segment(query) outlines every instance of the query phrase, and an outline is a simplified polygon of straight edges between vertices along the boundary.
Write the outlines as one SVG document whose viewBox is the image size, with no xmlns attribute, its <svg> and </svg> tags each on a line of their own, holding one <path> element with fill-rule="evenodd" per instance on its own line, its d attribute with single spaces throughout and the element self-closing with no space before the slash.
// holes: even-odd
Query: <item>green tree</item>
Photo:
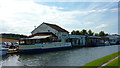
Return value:
<svg viewBox="0 0 120 68">
<path fill-rule="evenodd" d="M 77 34 L 76 33 L 76 31 L 74 30 L 70 33 L 73 35 Z"/>
<path fill-rule="evenodd" d="M 95 33 L 95 36 L 99 36 L 99 34 L 97 33 Z"/>
<path fill-rule="evenodd" d="M 90 30 L 88 32 L 88 33 L 89 36 L 93 36 L 94 34 L 95 33 Z"/>
<path fill-rule="evenodd" d="M 84 35 L 88 34 L 87 31 L 88 30 L 83 29 L 80 33 L 80 34 Z"/>
<path fill-rule="evenodd" d="M 77 30 L 75 35 L 80 35 L 80 34 L 79 30 Z"/>
<path fill-rule="evenodd" d="M 108 36 L 110 34 L 106 33 L 105 35 L 104 31 L 101 31 L 98 33 L 93 34 L 95 33 L 91 31 L 93 30 L 88 30 L 88 33 L 87 30 L 83 29 L 82 31 L 76 30 L 77 31 L 74 30 L 70 33 L 73 35 L 84 35 L 88 34 L 88 36 L 94 36 L 92 35 L 97 36 Z"/>
<path fill-rule="evenodd" d="M 80 31 L 80 35 L 83 35 L 83 33 L 84 32 Z"/>
<path fill-rule="evenodd" d="M 106 33 L 105 36 L 108 36 L 110 34 Z"/>
<path fill-rule="evenodd" d="M 99 34 L 99 36 L 105 36 L 105 35 L 104 31 L 100 31 Z"/>
</svg>

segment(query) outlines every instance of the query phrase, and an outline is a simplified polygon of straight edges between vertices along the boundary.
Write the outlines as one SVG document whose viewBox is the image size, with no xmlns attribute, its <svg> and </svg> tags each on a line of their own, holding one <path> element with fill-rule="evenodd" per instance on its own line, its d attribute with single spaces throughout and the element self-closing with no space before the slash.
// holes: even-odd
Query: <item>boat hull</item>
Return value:
<svg viewBox="0 0 120 68">
<path fill-rule="evenodd" d="M 7 49 L 6 51 L 2 51 L 2 55 L 6 55 L 8 51 Z"/>
<path fill-rule="evenodd" d="M 42 52 L 57 51 L 62 50 L 73 48 L 70 46 L 66 47 L 62 47 L 54 48 L 40 49 L 18 49 L 18 52 L 27 53 Z"/>
<path fill-rule="evenodd" d="M 8 51 L 9 50 L 1 50 L 0 53 L 1 51 L 0 55 L 6 55 Z"/>
<path fill-rule="evenodd" d="M 37 52 L 43 52 L 54 51 L 59 50 L 68 49 L 72 47 L 71 44 L 72 43 L 52 43 L 48 44 L 42 44 L 28 45 L 20 45 L 19 50 L 18 48 L 18 52 L 23 52 L 23 53 L 28 52 L 32 53 L 30 52 L 34 53 L 34 51 Z"/>
</svg>

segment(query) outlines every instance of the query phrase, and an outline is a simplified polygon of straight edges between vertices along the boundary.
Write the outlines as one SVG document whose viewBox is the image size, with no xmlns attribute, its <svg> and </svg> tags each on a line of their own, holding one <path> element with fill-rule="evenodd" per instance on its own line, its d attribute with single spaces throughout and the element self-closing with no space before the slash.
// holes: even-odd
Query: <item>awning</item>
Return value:
<svg viewBox="0 0 120 68">
<path fill-rule="evenodd" d="M 42 39 L 50 37 L 52 35 L 46 35 L 44 36 L 36 36 L 29 38 L 23 38 L 20 40 L 29 39 Z"/>
<path fill-rule="evenodd" d="M 49 35 L 45 36 L 35 36 L 28 39 L 41 39 L 46 38 L 51 36 Z"/>
</svg>

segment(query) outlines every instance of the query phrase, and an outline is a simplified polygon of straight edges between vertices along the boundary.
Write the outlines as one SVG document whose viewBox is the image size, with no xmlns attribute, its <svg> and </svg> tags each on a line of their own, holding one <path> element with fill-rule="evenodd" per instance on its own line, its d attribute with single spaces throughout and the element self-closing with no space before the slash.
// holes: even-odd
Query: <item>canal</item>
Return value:
<svg viewBox="0 0 120 68">
<path fill-rule="evenodd" d="M 110 46 L 106 46 L 96 47 L 92 47 L 84 48 L 86 47 L 81 48 L 77 48 L 66 50 L 53 52 L 41 53 L 37 54 L 39 53 L 35 54 L 36 53 L 32 54 L 7 54 L 7 55 L 2 57 L 2 61 L 1 61 L 3 66 L 81 66 L 89 62 L 102 57 L 116 52 L 118 51 L 118 47 L 120 46 L 117 45 L 114 45 Z"/>
</svg>

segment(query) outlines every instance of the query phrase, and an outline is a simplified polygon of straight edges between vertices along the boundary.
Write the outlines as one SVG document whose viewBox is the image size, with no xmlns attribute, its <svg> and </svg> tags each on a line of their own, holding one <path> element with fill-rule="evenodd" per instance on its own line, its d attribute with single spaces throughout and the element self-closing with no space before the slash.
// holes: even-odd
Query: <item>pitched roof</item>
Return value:
<svg viewBox="0 0 120 68">
<path fill-rule="evenodd" d="M 49 26 L 58 31 L 63 32 L 67 32 L 70 33 L 68 31 L 58 26 L 59 25 L 51 24 L 43 22 L 45 24 Z"/>
<path fill-rule="evenodd" d="M 68 31 L 58 26 L 59 25 L 51 24 L 43 22 L 42 24 L 45 24 L 49 26 L 58 31 L 63 32 L 67 32 L 70 33 Z M 32 32 L 36 30 L 40 25 L 39 26 L 32 31 Z"/>
</svg>

